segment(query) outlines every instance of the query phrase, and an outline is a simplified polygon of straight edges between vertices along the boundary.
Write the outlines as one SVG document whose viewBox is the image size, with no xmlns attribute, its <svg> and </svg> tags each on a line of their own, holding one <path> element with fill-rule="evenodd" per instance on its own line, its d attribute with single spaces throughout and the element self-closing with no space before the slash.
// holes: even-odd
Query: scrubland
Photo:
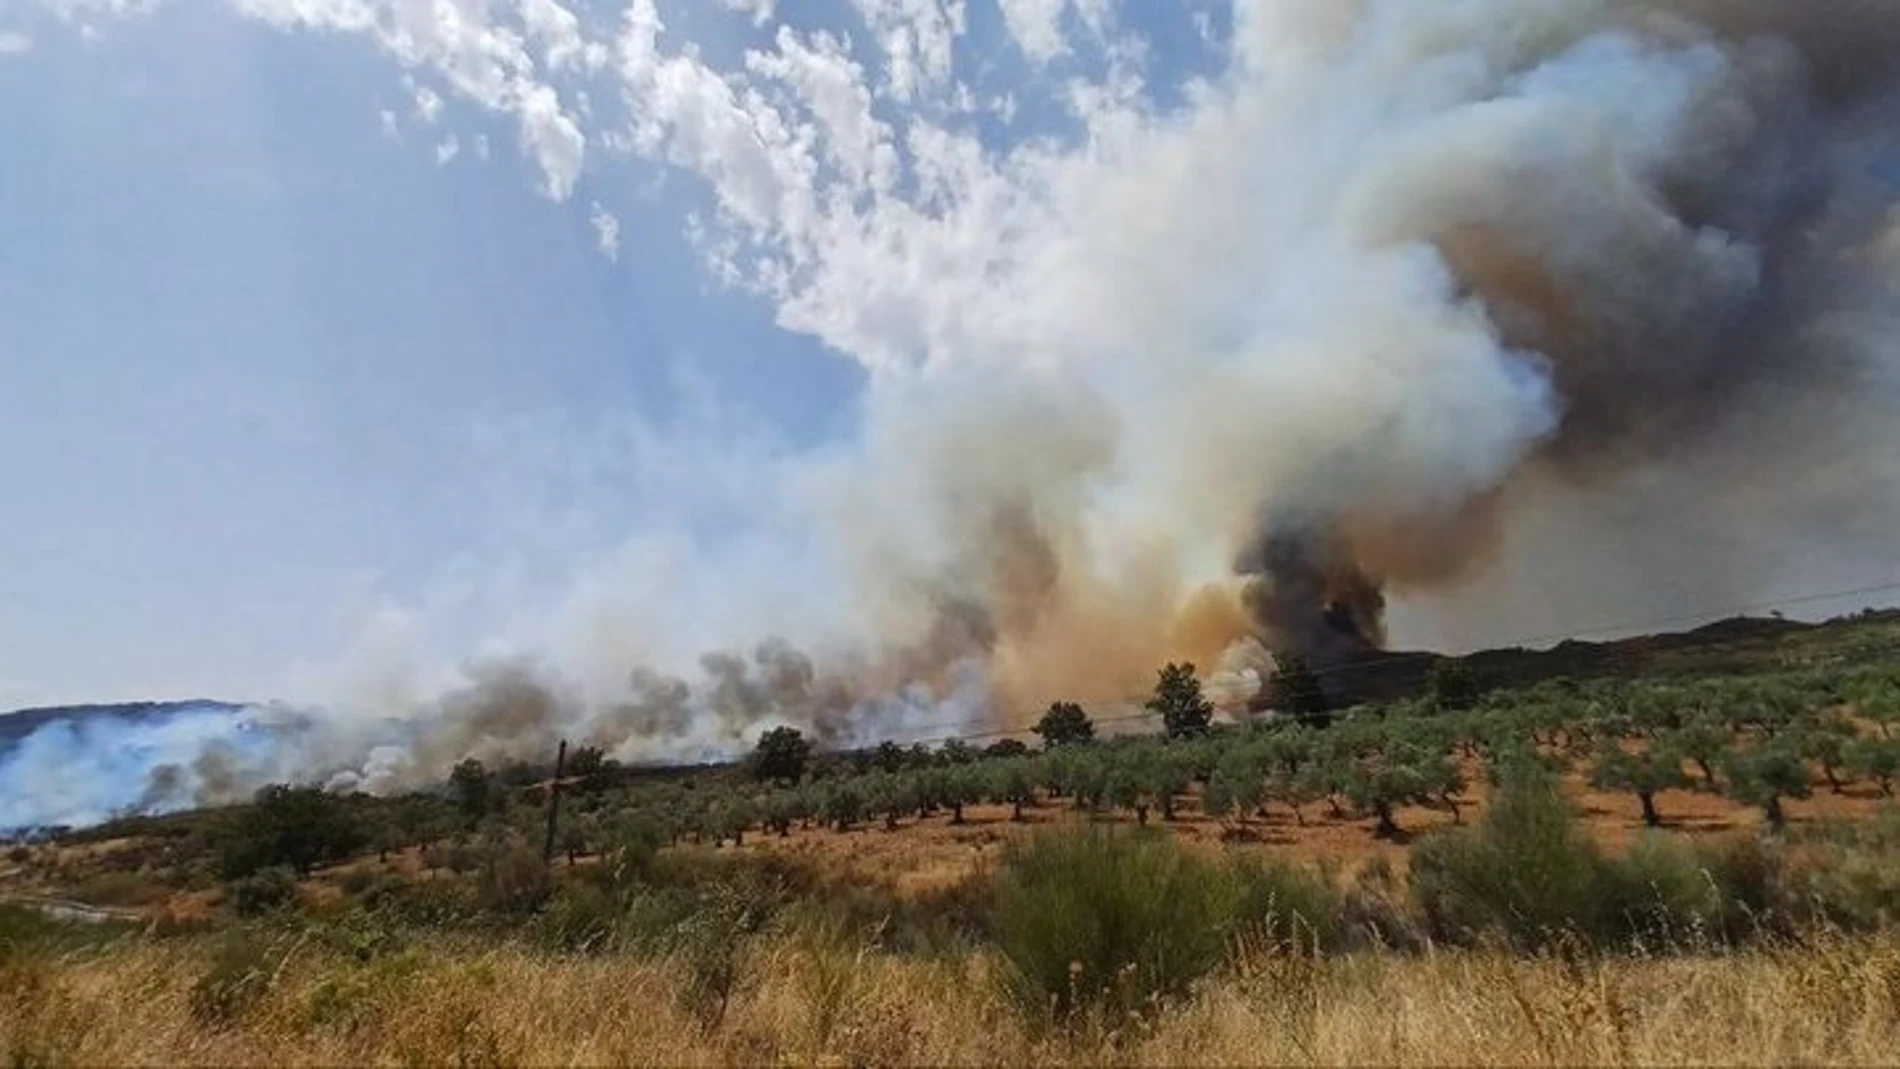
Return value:
<svg viewBox="0 0 1900 1069">
<path fill-rule="evenodd" d="M 1807 647 L 1762 659 L 1761 671 L 1571 682 L 1489 692 L 1449 673 L 1417 700 L 1224 728 L 1198 720 L 1197 693 L 1175 693 L 1163 737 L 1093 738 L 1081 709 L 1054 710 L 1043 747 L 917 747 L 823 756 L 794 745 L 745 765 L 649 779 L 592 758 L 561 780 L 562 814 L 551 858 L 540 848 L 554 782 L 530 769 L 460 768 L 445 789 L 383 800 L 273 787 L 251 804 L 25 838 L 0 861 L 0 1056 L 9 1064 L 1438 1064 L 1891 1063 L 1900 1052 L 1900 816 L 1890 799 L 1900 764 L 1900 679 L 1880 656 Z M 92 903 L 93 914 L 45 906 L 49 898 Z"/>
</svg>

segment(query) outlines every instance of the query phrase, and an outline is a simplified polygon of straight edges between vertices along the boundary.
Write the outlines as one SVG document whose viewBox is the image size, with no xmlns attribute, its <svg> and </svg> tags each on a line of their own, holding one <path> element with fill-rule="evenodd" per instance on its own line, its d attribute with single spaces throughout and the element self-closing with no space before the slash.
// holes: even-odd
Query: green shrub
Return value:
<svg viewBox="0 0 1900 1069">
<path fill-rule="evenodd" d="M 694 1019 L 705 1033 L 717 1030 L 744 974 L 743 964 L 750 937 L 761 929 L 769 909 L 736 889 L 720 887 L 704 895 L 682 922 L 673 926 L 668 939 L 669 956 L 683 968 L 684 982 L 674 991 L 679 1007 Z"/>
<path fill-rule="evenodd" d="M 597 883 L 569 881 L 558 887 L 535 923 L 535 933 L 541 941 L 561 950 L 588 952 L 607 950 L 615 944 L 627 915 L 626 908 L 616 895 Z"/>
<path fill-rule="evenodd" d="M 783 930 L 799 933 L 837 928 L 856 933 L 866 943 L 889 953 L 945 957 L 971 950 L 985 941 L 988 931 L 992 883 L 987 875 L 978 871 L 955 883 L 919 893 L 900 893 L 889 885 L 852 883 L 821 887 L 802 892 L 774 918 Z"/>
<path fill-rule="evenodd" d="M 622 949 L 645 954 L 663 954 L 672 949 L 674 937 L 701 909 L 701 895 L 687 888 L 671 887 L 654 887 L 638 890 L 626 902 L 623 916 L 618 927 L 617 942 Z"/>
<path fill-rule="evenodd" d="M 363 903 L 366 908 L 397 923 L 428 929 L 447 929 L 467 923 L 479 911 L 474 886 L 469 880 L 436 878 L 413 882 L 397 880 L 379 884 L 365 893 Z"/>
<path fill-rule="evenodd" d="M 89 877 L 72 886 L 71 894 L 75 899 L 89 904 L 132 908 L 160 902 L 169 896 L 170 891 L 155 874 L 132 871 L 105 871 Z"/>
<path fill-rule="evenodd" d="M 1871 819 L 1829 822 L 1803 831 L 1800 844 L 1803 861 L 1786 874 L 1780 889 L 1784 910 L 1801 920 L 1853 931 L 1875 930 L 1900 922 L 1900 810 L 1888 806 Z"/>
<path fill-rule="evenodd" d="M 1584 837 L 1567 802 L 1548 776 L 1521 765 L 1478 826 L 1430 836 L 1419 844 L 1412 857 L 1412 890 L 1434 938 L 1467 943 L 1495 935 L 1527 951 L 1567 943 L 1612 948 L 1728 945 L 1783 931 L 1781 858 L 1751 838 L 1701 844 L 1651 832 L 1620 857 L 1606 856 Z"/>
<path fill-rule="evenodd" d="M 24 906 L 0 903 L 0 966 L 37 948 L 60 930 L 61 925 L 37 910 Z"/>
<path fill-rule="evenodd" d="M 274 977 L 275 963 L 264 946 L 247 933 L 239 931 L 228 935 L 219 945 L 209 966 L 192 985 L 189 996 L 191 1012 L 201 1025 L 212 1029 L 228 1028 L 237 1024 L 268 995 Z"/>
<path fill-rule="evenodd" d="M 409 951 L 364 961 L 347 962 L 329 970 L 313 985 L 306 1010 L 306 1020 L 311 1027 L 348 1033 L 368 1026 L 409 991 L 424 968 L 426 959 L 417 952 Z"/>
<path fill-rule="evenodd" d="M 125 934 L 131 926 L 117 921 L 96 922 L 56 918 L 30 906 L 0 902 L 0 966 L 31 957 L 50 956 L 64 951 L 103 944 Z"/>
<path fill-rule="evenodd" d="M 535 912 L 547 899 L 552 892 L 552 877 L 539 852 L 524 843 L 499 844 L 490 853 L 480 873 L 479 893 L 481 905 L 490 911 L 511 915 L 523 915 Z"/>
<path fill-rule="evenodd" d="M 408 948 L 408 940 L 386 914 L 371 913 L 353 905 L 323 920 L 311 923 L 304 931 L 311 945 L 323 948 L 341 957 L 361 962 L 369 962 L 401 953 Z"/>
<path fill-rule="evenodd" d="M 995 937 L 1008 965 L 1004 982 L 1007 993 L 1031 1019 L 1072 1025 L 1080 1014 L 1097 1010 L 1110 1022 L 1157 1011 L 1165 1001 L 1180 998 L 1222 959 L 1238 893 L 1230 871 L 1190 853 L 1170 838 L 1095 827 L 1048 833 L 1009 849 L 997 878 L 993 919 Z"/>
<path fill-rule="evenodd" d="M 1569 936 L 1599 937 L 1607 927 L 1604 858 L 1576 827 L 1570 808 L 1551 778 L 1525 765 L 1515 768 L 1477 827 L 1451 829 L 1425 837 L 1415 846 L 1411 861 L 1413 891 L 1434 938 L 1469 944 L 1487 933 L 1498 934 L 1519 947 L 1541 947 Z"/>
<path fill-rule="evenodd" d="M 1767 933 L 1775 919 L 1775 863 L 1754 838 L 1741 838 L 1719 843 L 1699 843 L 1654 833 L 1639 838 L 1624 857 L 1608 862 L 1607 874 L 1601 882 L 1607 902 L 1606 916 L 1617 923 L 1616 938 L 1662 949 L 1703 949 L 1713 945 L 1730 946 Z"/>
<path fill-rule="evenodd" d="M 1322 873 L 1282 861 L 1267 861 L 1245 856 L 1232 865 L 1236 886 L 1234 926 L 1244 939 L 1266 945 L 1277 952 L 1320 953 L 1341 949 L 1345 943 L 1344 902 L 1335 885 Z"/>
<path fill-rule="evenodd" d="M 340 891 L 349 896 L 361 896 L 379 880 L 379 874 L 372 870 L 364 868 L 354 868 L 341 874 L 336 881 Z"/>
<path fill-rule="evenodd" d="M 240 916 L 253 917 L 268 913 L 293 903 L 297 896 L 297 883 L 289 868 L 274 866 L 259 870 L 250 875 L 231 881 L 227 886 L 227 898 Z"/>
</svg>

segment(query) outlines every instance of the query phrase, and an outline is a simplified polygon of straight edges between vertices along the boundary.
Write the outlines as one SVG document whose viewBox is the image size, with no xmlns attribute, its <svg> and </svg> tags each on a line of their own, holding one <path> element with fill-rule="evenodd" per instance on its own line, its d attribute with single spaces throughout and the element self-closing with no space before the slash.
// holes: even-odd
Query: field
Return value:
<svg viewBox="0 0 1900 1069">
<path fill-rule="evenodd" d="M 740 766 L 658 773 L 619 767 L 584 748 L 563 769 L 552 860 L 541 849 L 556 784 L 547 769 L 462 766 L 440 791 L 383 800 L 275 787 L 249 806 L 119 821 L 17 842 L 0 865 L 0 1052 L 15 1064 L 474 1063 L 962 1064 L 1007 1062 L 1625 1064 L 1889 1061 L 1900 1041 L 1900 814 L 1889 801 L 1900 770 L 1900 623 L 1877 614 L 1820 627 L 1733 624 L 1692 637 L 1435 663 L 1412 690 L 1342 712 L 1281 693 L 1294 715 L 1216 726 L 1186 673 L 1162 673 L 1152 733 L 1096 737 L 1082 710 L 1051 710 L 1038 751 L 1014 742 L 821 754 L 782 734 Z"/>
<path fill-rule="evenodd" d="M 1900 945 L 1844 940 L 1813 947 L 1674 959 L 1605 958 L 1576 966 L 1485 952 L 1248 961 L 1187 1005 L 1116 1046 L 1099 1033 L 1033 1036 L 1010 1004 L 989 994 L 991 964 L 981 959 L 935 961 L 786 942 L 760 947 L 745 966 L 745 982 L 716 1028 L 706 1028 L 675 996 L 692 979 L 691 965 L 667 959 L 557 956 L 510 947 L 450 944 L 422 946 L 416 965 L 365 964 L 303 949 L 292 955 L 238 1027 L 206 1027 L 193 1012 L 192 983 L 213 952 L 190 944 L 137 943 L 62 959 L 23 983 L 15 972 L 0 999 L 0 1051 L 17 1064 L 631 1064 L 931 1065 L 1060 1063 L 1337 1065 L 1342 1064 L 1516 1065 L 1889 1063 L 1900 1042 Z"/>
</svg>

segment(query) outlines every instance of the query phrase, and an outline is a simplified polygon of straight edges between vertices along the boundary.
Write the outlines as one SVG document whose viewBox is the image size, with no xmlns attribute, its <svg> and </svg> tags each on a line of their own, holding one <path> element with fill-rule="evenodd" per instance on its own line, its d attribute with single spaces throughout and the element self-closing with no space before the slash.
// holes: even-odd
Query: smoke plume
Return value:
<svg viewBox="0 0 1900 1069">
<path fill-rule="evenodd" d="M 665 603 L 669 619 L 719 619 L 732 637 L 706 653 L 670 649 L 662 620 L 598 612 L 598 592 L 569 606 L 567 635 L 532 660 L 476 664 L 457 686 L 393 706 L 344 700 L 266 764 L 343 785 L 385 791 L 436 780 L 455 760 L 542 758 L 565 736 L 631 760 L 735 753 L 770 724 L 797 724 L 833 746 L 1023 724 L 1054 699 L 1130 703 L 1165 659 L 1191 658 L 1238 704 L 1284 651 L 1327 663 L 1387 643 L 1387 604 L 1415 607 L 1413 638 L 1482 636 L 1481 620 L 1593 619 L 1611 590 L 1680 610 L 1731 603 L 1784 582 L 1790 546 L 1846 567 L 1900 511 L 1892 471 L 1900 213 L 1900 5 L 1880 0 L 1281 0 L 1238 7 L 1224 65 L 1169 110 L 1116 94 L 1108 76 L 1076 105 L 1085 130 L 1068 149 L 1037 140 L 1000 155 L 923 124 L 903 146 L 879 120 L 858 131 L 898 160 L 908 185 L 847 167 L 840 141 L 812 168 L 748 172 L 802 212 L 754 212 L 711 142 L 655 85 L 735 86 L 788 75 L 773 57 L 715 76 L 695 52 L 664 55 L 651 6 L 637 4 L 614 48 L 640 151 L 702 176 L 720 197 L 725 269 L 777 304 L 781 319 L 871 368 L 859 434 L 844 446 L 775 463 L 773 489 L 745 505 L 797 537 L 759 570 L 697 561 L 694 593 Z M 152 780 L 153 797 L 227 790 L 231 773 L 169 761 Z M 801 123 L 794 96 L 731 94 L 729 101 Z M 932 132 L 969 150 L 924 158 Z"/>
</svg>

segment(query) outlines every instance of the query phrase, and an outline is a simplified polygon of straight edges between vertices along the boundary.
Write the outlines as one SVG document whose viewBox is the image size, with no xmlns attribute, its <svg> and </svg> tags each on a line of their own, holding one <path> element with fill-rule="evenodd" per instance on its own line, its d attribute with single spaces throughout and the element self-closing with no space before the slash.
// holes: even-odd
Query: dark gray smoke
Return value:
<svg viewBox="0 0 1900 1069">
<path fill-rule="evenodd" d="M 1499 535 L 1494 519 L 1553 482 L 1588 487 L 1734 446 L 1738 425 L 1750 439 L 1827 437 L 1860 383 L 1879 375 L 1891 353 L 1841 328 L 1890 308 L 1893 262 L 1867 257 L 1887 229 L 1896 190 L 1877 175 L 1878 162 L 1893 159 L 1900 48 L 1900 5 L 1873 0 L 1525 4 L 1525 20 L 1539 29 L 1499 56 L 1493 82 L 1440 122 L 1443 136 L 1401 153 L 1372 210 L 1384 240 L 1426 242 L 1451 274 L 1453 300 L 1468 302 L 1493 330 L 1499 347 L 1548 380 L 1556 419 L 1449 542 L 1442 517 L 1473 508 L 1456 500 L 1435 514 L 1385 516 L 1377 499 L 1286 527 L 1268 521 L 1240 562 L 1254 618 L 1271 644 L 1324 658 L 1380 642 L 1385 587 L 1419 590 L 1481 570 Z M 1365 34 L 1376 21 L 1432 23 L 1437 15 L 1368 5 Z M 1536 108 L 1535 101 L 1573 96 L 1586 105 L 1594 91 L 1606 107 Z M 1399 543 L 1432 542 L 1422 559 Z M 1447 56 L 1473 43 L 1443 40 Z"/>
</svg>

